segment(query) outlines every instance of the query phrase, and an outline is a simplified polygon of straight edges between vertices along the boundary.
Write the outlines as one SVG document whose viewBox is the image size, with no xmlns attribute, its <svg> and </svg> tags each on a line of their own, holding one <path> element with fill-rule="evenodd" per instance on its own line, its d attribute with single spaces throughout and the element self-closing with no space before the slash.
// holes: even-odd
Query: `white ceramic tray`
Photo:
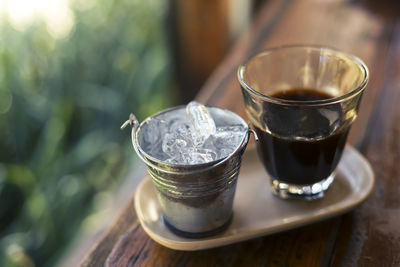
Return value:
<svg viewBox="0 0 400 267">
<path fill-rule="evenodd" d="M 135 208 L 140 222 L 143 228 L 152 239 L 164 246 L 178 250 L 197 250 L 216 247 L 234 243 L 298 227 L 341 214 L 353 208 L 365 200 L 371 192 L 374 184 L 374 174 L 367 160 L 358 152 L 353 147 L 347 146 L 337 170 L 337 176 L 323 199 L 310 202 L 294 200 L 281 200 L 271 194 L 269 190 L 269 179 L 254 149 L 245 152 L 237 186 L 233 209 L 234 213 L 232 222 L 228 229 L 222 233 L 212 237 L 197 239 L 184 238 L 176 235 L 165 227 L 161 214 L 161 209 L 157 199 L 155 189 L 149 177 L 145 178 L 138 187 L 135 196 Z"/>
</svg>

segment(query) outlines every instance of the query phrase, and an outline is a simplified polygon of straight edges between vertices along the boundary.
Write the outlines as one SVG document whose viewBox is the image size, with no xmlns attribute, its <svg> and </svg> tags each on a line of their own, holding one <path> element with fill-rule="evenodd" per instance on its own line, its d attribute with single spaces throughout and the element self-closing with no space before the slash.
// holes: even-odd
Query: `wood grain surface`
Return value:
<svg viewBox="0 0 400 267">
<path fill-rule="evenodd" d="M 276 1 L 270 0 L 264 4 L 252 26 L 233 48 L 228 57 L 219 65 L 198 96 L 198 100 L 211 105 L 228 108 L 245 117 L 243 102 L 236 76 L 237 66 L 252 55 L 266 48 L 287 44 L 302 43 L 330 46 L 356 55 L 364 60 L 370 69 L 370 82 L 364 95 L 358 118 L 352 129 L 349 139 L 370 161 L 376 175 L 376 185 L 371 197 L 363 204 L 351 212 L 335 218 L 290 231 L 218 248 L 193 252 L 174 251 L 157 244 L 148 237 L 137 222 L 135 215 L 128 212 L 122 214 L 120 219 L 123 223 L 116 223 L 85 259 L 83 266 L 158 266 L 400 266 L 400 99 L 400 22 L 397 15 L 400 9 L 396 1 L 356 1 L 331 0 Z"/>
</svg>

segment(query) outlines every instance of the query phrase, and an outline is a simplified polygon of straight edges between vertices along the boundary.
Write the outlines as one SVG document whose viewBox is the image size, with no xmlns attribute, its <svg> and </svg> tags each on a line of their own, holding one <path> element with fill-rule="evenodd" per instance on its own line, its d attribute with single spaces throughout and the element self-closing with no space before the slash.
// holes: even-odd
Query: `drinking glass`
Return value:
<svg viewBox="0 0 400 267">
<path fill-rule="evenodd" d="M 301 46 L 287 46 L 270 49 L 258 54 L 239 67 L 238 74 L 247 114 L 254 127 L 259 139 L 257 146 L 258 153 L 270 177 L 272 193 L 282 198 L 297 198 L 310 200 L 323 197 L 325 192 L 334 180 L 335 172 L 345 146 L 347 136 L 351 126 L 356 118 L 362 95 L 368 81 L 369 76 L 367 67 L 360 59 L 354 56 L 331 48 L 299 45 Z"/>
</svg>

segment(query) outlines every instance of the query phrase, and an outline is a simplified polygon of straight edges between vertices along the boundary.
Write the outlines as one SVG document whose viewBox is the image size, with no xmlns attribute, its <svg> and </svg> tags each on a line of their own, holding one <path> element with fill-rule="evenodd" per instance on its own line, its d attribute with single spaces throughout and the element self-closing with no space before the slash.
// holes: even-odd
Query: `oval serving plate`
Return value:
<svg viewBox="0 0 400 267">
<path fill-rule="evenodd" d="M 324 198 L 310 202 L 295 200 L 282 200 L 275 197 L 270 193 L 269 184 L 269 178 L 257 156 L 256 149 L 249 149 L 245 152 L 241 170 L 238 181 L 233 210 L 234 214 L 231 225 L 222 233 L 211 237 L 199 239 L 191 239 L 178 236 L 171 232 L 164 224 L 155 189 L 149 177 L 145 178 L 138 187 L 135 194 L 135 208 L 140 223 L 147 234 L 155 241 L 162 245 L 172 249 L 190 251 L 211 248 L 230 244 L 291 229 L 332 217 L 347 212 L 364 201 L 372 191 L 374 180 L 374 175 L 371 167 L 367 160 L 351 146 L 347 146 L 337 169 L 337 174 L 335 180 L 326 193 Z"/>
</svg>

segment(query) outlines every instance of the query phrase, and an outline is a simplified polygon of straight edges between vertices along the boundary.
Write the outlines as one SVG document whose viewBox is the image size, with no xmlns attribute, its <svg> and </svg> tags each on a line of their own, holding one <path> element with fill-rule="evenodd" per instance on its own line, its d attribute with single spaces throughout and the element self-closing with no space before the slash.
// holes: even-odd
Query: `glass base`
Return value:
<svg viewBox="0 0 400 267">
<path fill-rule="evenodd" d="M 333 181 L 335 176 L 335 171 L 330 176 L 316 183 L 309 185 L 303 185 L 291 184 L 285 183 L 271 177 L 271 190 L 274 195 L 280 198 L 285 199 L 293 199 L 312 200 L 319 199 L 324 197 L 325 192 Z"/>
</svg>

